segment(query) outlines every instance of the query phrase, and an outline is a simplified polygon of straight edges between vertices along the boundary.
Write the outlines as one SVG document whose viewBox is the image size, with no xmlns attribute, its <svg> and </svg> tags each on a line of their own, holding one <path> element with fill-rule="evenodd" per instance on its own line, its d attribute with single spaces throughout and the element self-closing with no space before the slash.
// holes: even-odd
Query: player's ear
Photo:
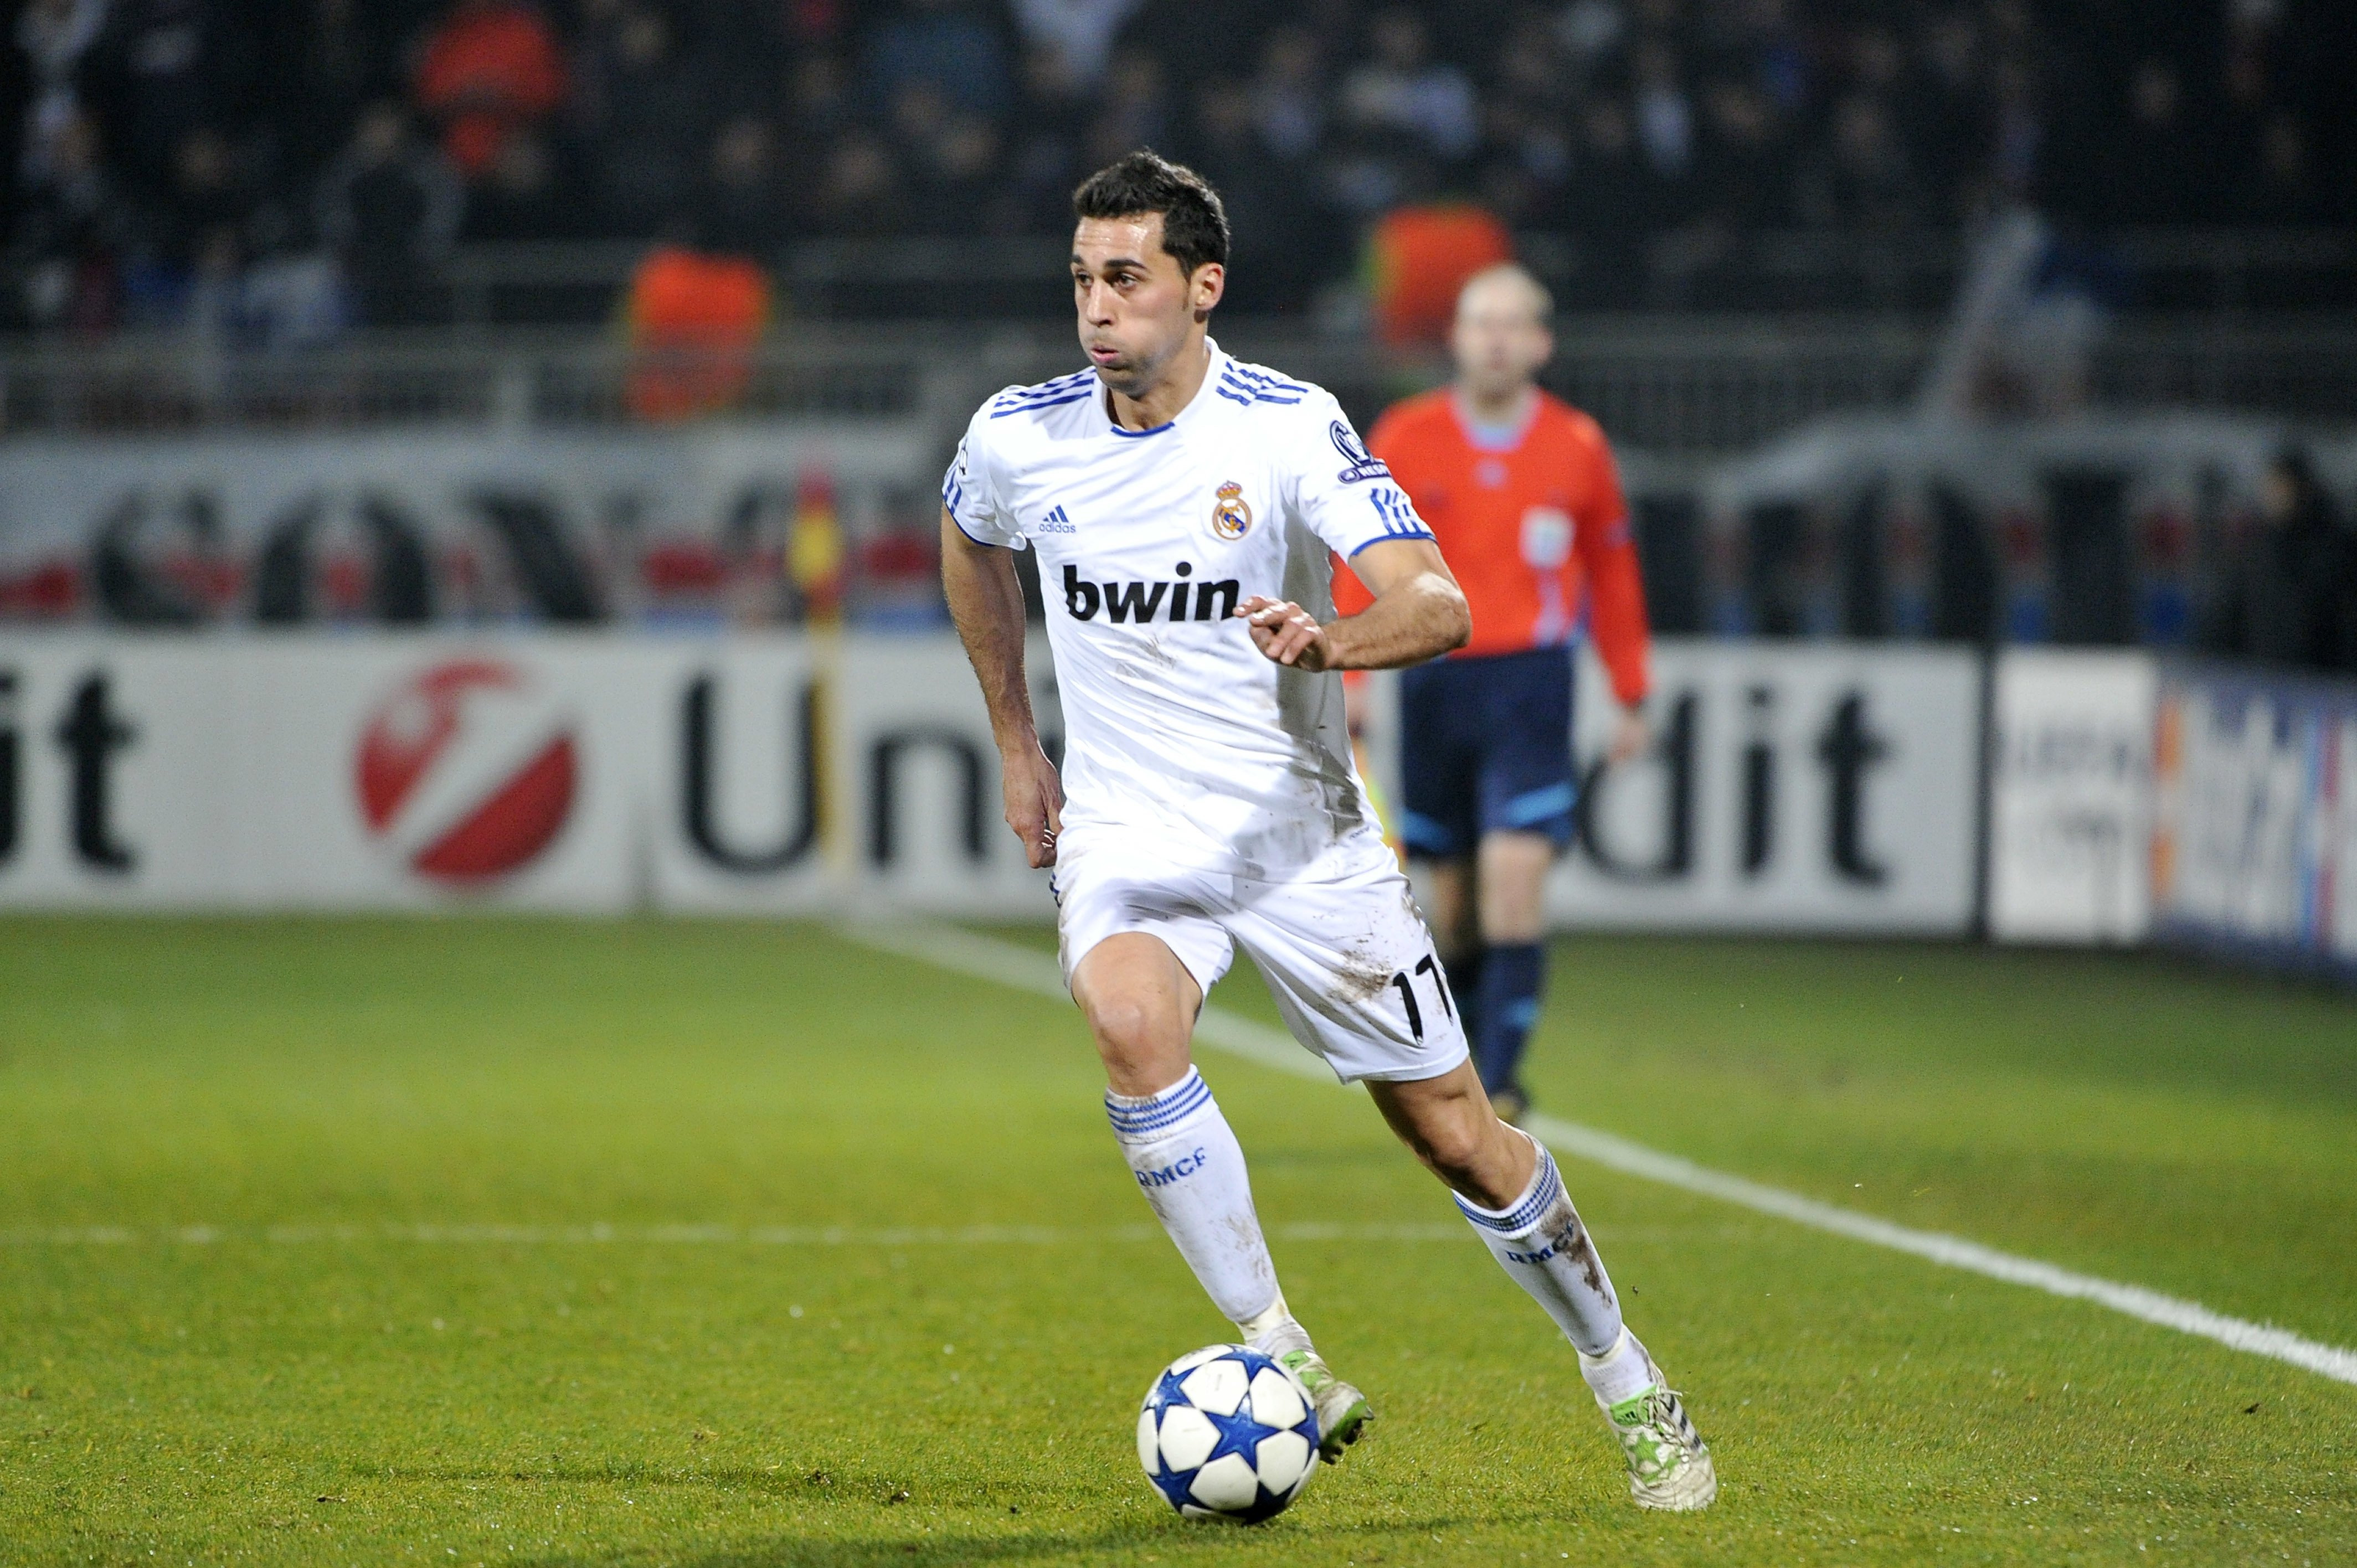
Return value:
<svg viewBox="0 0 2357 1568">
<path fill-rule="evenodd" d="M 1218 305 L 1224 293 L 1225 268 L 1223 264 L 1217 263 L 1205 263 L 1197 268 L 1189 278 L 1190 306 L 1199 316 L 1206 315 Z"/>
</svg>

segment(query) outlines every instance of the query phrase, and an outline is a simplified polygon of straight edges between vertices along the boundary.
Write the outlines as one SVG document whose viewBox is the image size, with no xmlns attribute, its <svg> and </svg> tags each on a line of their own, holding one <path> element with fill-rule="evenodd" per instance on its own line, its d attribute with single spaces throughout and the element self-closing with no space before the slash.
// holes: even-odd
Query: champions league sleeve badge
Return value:
<svg viewBox="0 0 2357 1568">
<path fill-rule="evenodd" d="M 1378 478 L 1388 479 L 1393 477 L 1386 464 L 1372 456 L 1349 425 L 1340 420 L 1329 422 L 1329 437 L 1336 450 L 1343 456 L 1347 465 L 1338 475 L 1339 480 L 1346 485 Z"/>
<path fill-rule="evenodd" d="M 1226 481 L 1218 487 L 1211 512 L 1211 529 L 1222 540 L 1233 541 L 1241 539 L 1252 527 L 1254 520 L 1253 512 L 1243 498 L 1243 487 L 1236 481 Z"/>
</svg>

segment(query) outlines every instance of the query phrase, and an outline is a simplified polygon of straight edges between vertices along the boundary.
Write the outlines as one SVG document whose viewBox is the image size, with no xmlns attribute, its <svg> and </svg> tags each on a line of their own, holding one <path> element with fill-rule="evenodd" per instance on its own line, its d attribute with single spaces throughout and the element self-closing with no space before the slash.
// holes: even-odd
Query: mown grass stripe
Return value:
<svg viewBox="0 0 2357 1568">
<path fill-rule="evenodd" d="M 436 1245 L 561 1245 L 928 1246 L 1060 1245 L 1161 1241 L 1163 1231 L 1146 1224 L 1075 1228 L 1006 1226 L 866 1228 L 808 1226 L 678 1225 L 421 1223 L 364 1225 L 339 1223 L 255 1226 L 195 1225 L 143 1228 L 113 1225 L 28 1227 L 0 1230 L 0 1246 L 111 1247 L 149 1244 L 204 1246 L 257 1241 L 283 1245 L 379 1241 Z M 1446 1222 L 1338 1224 L 1304 1222 L 1269 1226 L 1269 1235 L 1286 1241 L 1463 1241 L 1468 1234 L 1463 1226 Z"/>
<path fill-rule="evenodd" d="M 1701 1165 L 1606 1132 L 1534 1113 L 1523 1125 L 1554 1151 L 1808 1227 L 2061 1297 L 2094 1302 L 2134 1318 L 2287 1363 L 2345 1383 L 2357 1384 L 2357 1352 L 2322 1343 L 2274 1326 L 2232 1317 L 2184 1298 L 2082 1273 L 1948 1234 L 1917 1230 Z M 847 927 L 844 934 L 871 948 L 1010 987 L 1062 999 L 1067 995 L 1057 961 L 1036 950 L 954 928 L 921 923 Z M 1284 1032 L 1209 1005 L 1196 1026 L 1196 1041 L 1293 1076 L 1332 1082 L 1331 1072 Z"/>
</svg>

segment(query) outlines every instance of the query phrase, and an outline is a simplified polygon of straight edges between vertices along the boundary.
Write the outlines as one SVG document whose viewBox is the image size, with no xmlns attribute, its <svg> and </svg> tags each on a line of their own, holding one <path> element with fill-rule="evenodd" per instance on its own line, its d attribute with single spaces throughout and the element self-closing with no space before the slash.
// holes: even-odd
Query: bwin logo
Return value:
<svg viewBox="0 0 2357 1568">
<path fill-rule="evenodd" d="M 1242 592 L 1238 579 L 1195 584 L 1188 581 L 1194 569 L 1190 563 L 1179 562 L 1174 569 L 1179 582 L 1095 583 L 1082 580 L 1072 564 L 1064 566 L 1064 599 L 1067 611 L 1075 620 L 1089 621 L 1102 611 L 1110 622 L 1152 622 L 1168 604 L 1167 619 L 1171 622 L 1223 620 L 1233 616 Z"/>
<path fill-rule="evenodd" d="M 1133 1172 L 1141 1187 L 1149 1189 L 1170 1185 L 1193 1174 L 1207 1162 L 1207 1150 L 1200 1148 L 1160 1169 Z"/>
</svg>

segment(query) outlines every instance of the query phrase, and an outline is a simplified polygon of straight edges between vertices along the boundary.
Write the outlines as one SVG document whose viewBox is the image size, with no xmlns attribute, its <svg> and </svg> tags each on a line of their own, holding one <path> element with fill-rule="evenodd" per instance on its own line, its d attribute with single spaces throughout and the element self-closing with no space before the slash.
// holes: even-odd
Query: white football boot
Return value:
<svg viewBox="0 0 2357 1568">
<path fill-rule="evenodd" d="M 1712 1457 L 1686 1415 L 1681 1401 L 1647 1354 L 1648 1386 L 1635 1395 L 1611 1405 L 1597 1400 L 1624 1453 L 1632 1499 L 1639 1507 L 1669 1511 L 1695 1511 L 1707 1507 L 1716 1498 L 1717 1485 Z"/>
</svg>

